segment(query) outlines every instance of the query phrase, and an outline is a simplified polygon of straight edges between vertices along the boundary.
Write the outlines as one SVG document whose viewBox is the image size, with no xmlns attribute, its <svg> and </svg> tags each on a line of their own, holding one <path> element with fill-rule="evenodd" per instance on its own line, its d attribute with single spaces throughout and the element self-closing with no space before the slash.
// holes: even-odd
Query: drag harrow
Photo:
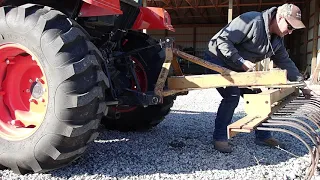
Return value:
<svg viewBox="0 0 320 180">
<path fill-rule="evenodd" d="M 308 150 L 310 155 L 311 162 L 306 174 L 306 179 L 311 179 L 317 169 L 318 161 L 319 163 L 320 141 L 319 131 L 320 127 L 319 119 L 320 105 L 320 97 L 316 96 L 311 97 L 311 99 L 306 99 L 299 95 L 299 89 L 296 87 L 289 88 L 270 89 L 257 94 L 245 94 L 244 97 L 246 116 L 239 120 L 228 126 L 228 138 L 234 137 L 237 133 L 242 132 L 250 133 L 254 130 L 276 131 L 289 134 L 301 141 Z M 259 109 L 255 108 L 259 106 Z"/>
<path fill-rule="evenodd" d="M 306 179 L 310 179 L 315 173 L 319 161 L 320 141 L 319 133 L 320 127 L 320 97 L 314 96 L 309 99 L 305 99 L 299 92 L 299 88 L 304 87 L 305 83 L 295 82 L 287 82 L 287 70 L 272 69 L 268 71 L 242 72 L 235 72 L 229 69 L 217 65 L 178 50 L 173 47 L 173 39 L 168 38 L 163 45 L 166 50 L 166 58 L 156 84 L 154 92 L 161 99 L 165 96 L 169 96 L 175 94 L 183 95 L 192 90 L 232 86 L 237 86 L 241 88 L 254 88 L 267 89 L 257 94 L 244 94 L 245 110 L 247 115 L 241 119 L 231 124 L 227 128 L 228 134 L 228 138 L 232 138 L 238 133 L 242 132 L 249 133 L 255 130 L 277 131 L 289 134 L 296 138 L 304 144 L 308 150 L 311 158 L 311 163 L 306 173 Z M 189 61 L 220 73 L 221 74 L 192 75 L 184 76 L 177 60 L 177 56 Z M 172 65 L 174 75 L 168 76 Z M 164 90 L 165 84 L 167 88 Z"/>
</svg>

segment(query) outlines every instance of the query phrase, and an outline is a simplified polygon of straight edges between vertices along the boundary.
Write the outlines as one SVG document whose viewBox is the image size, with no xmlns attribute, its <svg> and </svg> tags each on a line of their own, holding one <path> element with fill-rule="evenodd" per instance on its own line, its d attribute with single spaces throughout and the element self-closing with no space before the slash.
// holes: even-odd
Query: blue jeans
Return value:
<svg viewBox="0 0 320 180">
<path fill-rule="evenodd" d="M 227 141 L 227 127 L 231 122 L 234 112 L 234 111 L 238 105 L 240 97 L 244 94 L 248 94 L 259 93 L 259 91 L 254 91 L 250 89 L 241 88 L 241 89 L 237 87 L 228 87 L 224 88 L 220 87 L 222 88 L 216 88 L 222 97 L 223 98 L 218 109 L 217 115 L 215 121 L 215 128 L 213 136 L 214 140 L 221 141 Z M 217 58 L 213 58 L 210 54 L 206 53 L 204 59 L 217 65 L 225 67 L 231 69 L 223 62 L 224 61 Z M 272 136 L 270 131 L 260 131 L 256 130 L 255 132 L 256 138 L 260 140 L 264 140 L 269 138 Z M 218 72 L 212 71 L 210 71 L 214 74 L 218 74 Z"/>
</svg>

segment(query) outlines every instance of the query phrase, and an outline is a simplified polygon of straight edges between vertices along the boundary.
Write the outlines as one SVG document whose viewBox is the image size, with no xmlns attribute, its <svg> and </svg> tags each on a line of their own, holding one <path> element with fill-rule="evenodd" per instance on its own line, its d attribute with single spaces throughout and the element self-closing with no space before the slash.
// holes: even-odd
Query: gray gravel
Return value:
<svg viewBox="0 0 320 180">
<path fill-rule="evenodd" d="M 33 174 L 21 176 L 15 174 L 8 170 L 0 171 L 0 179 L 19 179 L 23 180 L 42 179 L 79 179 L 83 180 L 92 179 L 179 179 L 278 179 L 300 179 L 304 177 L 304 171 L 309 163 L 309 156 L 305 147 L 297 140 L 289 135 L 278 133 L 273 134 L 275 137 L 285 142 L 287 147 L 288 152 L 278 149 L 274 149 L 258 146 L 253 143 L 254 138 L 254 134 L 239 134 L 230 141 L 234 147 L 234 152 L 228 155 L 217 152 L 213 149 L 212 140 L 212 136 L 214 125 L 214 120 L 219 103 L 221 98 L 214 88 L 200 91 L 192 91 L 186 96 L 182 96 L 178 97 L 172 111 L 160 125 L 147 132 L 121 133 L 114 131 L 104 131 L 88 149 L 82 158 L 68 166 L 45 174 Z M 243 101 L 241 100 L 233 120 L 239 119 L 245 115 L 243 111 Z M 319 175 L 313 179 L 320 179 Z"/>
</svg>

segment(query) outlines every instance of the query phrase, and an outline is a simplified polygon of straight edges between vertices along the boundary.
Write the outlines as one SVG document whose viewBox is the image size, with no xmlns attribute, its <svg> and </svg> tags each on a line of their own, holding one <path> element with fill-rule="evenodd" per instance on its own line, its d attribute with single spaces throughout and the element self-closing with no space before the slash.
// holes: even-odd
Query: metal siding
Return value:
<svg viewBox="0 0 320 180">
<path fill-rule="evenodd" d="M 313 38 L 313 28 L 312 28 L 308 30 L 308 40 L 312 40 Z"/>
<path fill-rule="evenodd" d="M 160 39 L 164 39 L 165 37 L 165 31 L 161 30 L 147 30 L 147 34 L 154 38 L 155 39 L 159 41 Z"/>
<path fill-rule="evenodd" d="M 203 54 L 204 50 L 206 50 L 208 46 L 208 44 L 210 40 L 222 27 L 200 27 L 195 31 L 197 32 L 196 37 L 196 55 L 201 58 L 203 58 Z"/>
<path fill-rule="evenodd" d="M 188 48 L 193 47 L 193 28 L 175 28 L 176 32 L 168 32 L 168 36 L 173 37 L 174 37 L 175 41 L 175 44 L 179 47 L 183 49 L 184 48 Z"/>
</svg>

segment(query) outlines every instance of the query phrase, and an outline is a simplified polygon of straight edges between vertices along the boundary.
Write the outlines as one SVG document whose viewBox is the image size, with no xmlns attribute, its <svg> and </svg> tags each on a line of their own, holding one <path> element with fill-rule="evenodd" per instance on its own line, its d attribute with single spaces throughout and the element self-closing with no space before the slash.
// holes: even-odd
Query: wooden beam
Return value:
<svg viewBox="0 0 320 180">
<path fill-rule="evenodd" d="M 313 84 L 319 84 L 320 62 L 319 64 L 317 64 L 318 46 L 318 38 L 319 20 L 319 1 L 316 0 L 314 1 L 315 5 L 315 14 L 314 19 L 313 36 L 313 46 L 312 53 L 311 70 L 312 77 L 311 82 Z"/>
<path fill-rule="evenodd" d="M 302 70 L 305 70 L 304 74 L 305 73 L 307 73 L 308 69 L 307 55 L 308 49 L 308 33 L 309 35 L 308 31 L 310 18 L 310 3 L 307 3 L 306 5 L 305 20 L 304 20 L 306 28 L 304 30 L 305 38 L 304 42 L 305 46 L 304 57 L 302 58 L 300 58 L 300 65 L 302 65 Z"/>
<path fill-rule="evenodd" d="M 178 77 L 168 77 L 168 86 L 169 90 L 175 90 L 193 88 L 212 88 L 230 86 L 263 86 L 272 85 L 287 84 L 287 76 L 285 70 L 273 70 L 271 71 L 249 72 L 243 72 L 234 74 L 224 75 L 219 74 L 203 75 L 184 76 Z"/>
<path fill-rule="evenodd" d="M 147 0 L 142 0 L 142 3 L 143 7 L 147 7 Z M 142 29 L 143 33 L 147 34 L 147 29 L 143 29 L 143 31 Z"/>
<path fill-rule="evenodd" d="M 233 10 L 233 0 L 229 0 L 228 13 L 228 22 L 229 24 L 232 20 Z"/>
<path fill-rule="evenodd" d="M 220 4 L 216 5 L 201 5 L 196 8 L 210 8 L 221 7 L 219 8 L 224 7 L 229 7 L 229 5 L 227 4 Z M 284 4 L 280 1 L 278 2 L 269 2 L 261 3 L 261 6 L 273 6 L 280 5 Z M 243 3 L 239 4 L 239 7 L 244 7 L 257 6 L 257 3 Z M 192 9 L 195 7 L 189 6 L 182 6 L 178 7 L 178 9 Z M 289 2 L 295 4 L 297 5 L 298 4 L 303 4 L 305 3 L 300 1 L 296 1 L 294 2 Z M 166 7 L 168 8 L 164 8 L 167 9 L 172 9 L 172 7 Z M 234 4 L 233 6 L 235 6 Z"/>
<path fill-rule="evenodd" d="M 318 37 L 319 21 L 319 1 L 316 0 L 314 1 L 315 5 L 315 14 L 314 19 L 313 36 L 313 43 L 312 58 L 311 69 L 311 73 L 313 74 L 317 65 L 317 55 Z"/>
</svg>

